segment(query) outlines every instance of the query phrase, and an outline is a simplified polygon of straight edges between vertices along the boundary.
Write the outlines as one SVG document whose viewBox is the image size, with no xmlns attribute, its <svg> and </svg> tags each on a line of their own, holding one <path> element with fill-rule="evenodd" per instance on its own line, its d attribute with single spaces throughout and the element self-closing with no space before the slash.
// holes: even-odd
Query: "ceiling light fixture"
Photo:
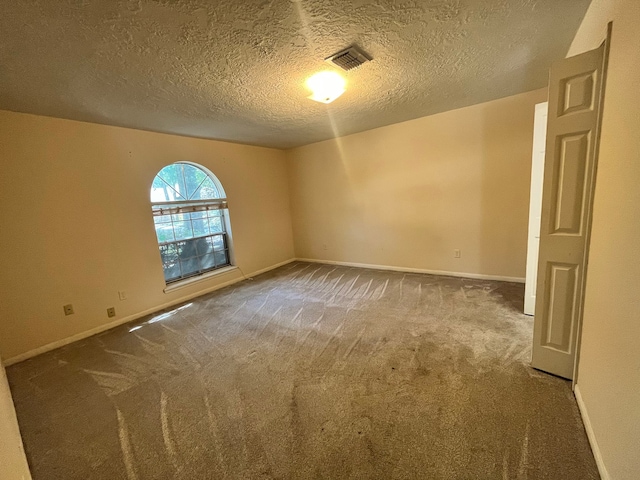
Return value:
<svg viewBox="0 0 640 480">
<path fill-rule="evenodd" d="M 345 92 L 346 80 L 336 72 L 332 71 L 323 71 L 315 74 L 306 80 L 306 86 L 311 90 L 312 94 L 308 98 L 318 102 L 327 104 L 332 102 Z"/>
</svg>

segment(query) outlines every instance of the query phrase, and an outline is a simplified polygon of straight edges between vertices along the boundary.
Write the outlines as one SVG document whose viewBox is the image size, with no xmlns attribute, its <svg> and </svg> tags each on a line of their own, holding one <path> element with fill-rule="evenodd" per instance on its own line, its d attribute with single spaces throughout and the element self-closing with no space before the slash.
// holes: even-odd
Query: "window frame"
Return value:
<svg viewBox="0 0 640 480">
<path fill-rule="evenodd" d="M 226 193 L 219 179 L 207 168 L 197 163 L 186 161 L 178 161 L 164 166 L 155 175 L 149 190 L 151 199 L 153 195 L 155 179 L 159 178 L 173 189 L 159 174 L 168 167 L 176 165 L 188 165 L 201 171 L 209 178 L 217 191 L 218 197 L 202 199 L 163 201 L 151 201 L 151 207 L 155 237 L 163 271 L 163 276 L 166 286 L 165 291 L 208 278 L 215 275 L 236 269 L 228 207 Z M 210 239 L 211 249 L 207 254 L 212 257 L 214 264 L 213 268 L 199 269 L 188 274 L 183 273 L 181 264 L 179 264 L 180 276 L 170 279 L 166 277 L 165 263 L 162 253 L 163 247 L 199 239 Z M 188 220 L 192 225 L 192 237 L 176 239 L 174 229 L 174 239 L 167 241 L 160 241 L 158 234 L 156 216 L 169 216 L 171 221 L 165 222 L 173 226 L 176 221 L 185 222 L 184 218 L 173 218 L 188 213 Z M 191 213 L 213 211 L 219 212 L 221 232 L 212 232 L 210 227 L 208 234 L 195 236 L 193 229 L 193 220 Z M 215 250 L 213 244 L 215 237 L 221 237 L 223 246 L 222 251 L 226 252 L 227 263 L 218 265 L 215 262 Z M 206 254 L 197 254 L 189 258 L 198 261 Z M 191 242 L 190 246 L 197 248 L 198 242 Z M 210 220 L 208 212 L 205 219 Z"/>
</svg>

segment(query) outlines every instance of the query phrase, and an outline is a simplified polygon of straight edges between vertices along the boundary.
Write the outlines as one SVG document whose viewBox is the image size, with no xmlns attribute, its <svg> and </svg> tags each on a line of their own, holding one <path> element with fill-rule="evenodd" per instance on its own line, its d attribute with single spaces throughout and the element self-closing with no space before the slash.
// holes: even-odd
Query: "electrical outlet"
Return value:
<svg viewBox="0 0 640 480">
<path fill-rule="evenodd" d="M 115 309 L 114 307 L 111 307 L 107 308 L 107 314 L 109 318 L 114 317 L 116 314 Z"/>
<path fill-rule="evenodd" d="M 455 249 L 454 252 L 454 258 L 460 258 L 461 256 L 461 251 L 459 249 Z"/>
<path fill-rule="evenodd" d="M 67 316 L 73 314 L 74 314 L 73 304 L 68 304 L 63 306 L 64 314 Z"/>
<path fill-rule="evenodd" d="M 122 290 L 123 291 L 118 291 L 118 296 L 120 301 L 126 300 L 127 298 L 127 296 L 126 291 Z"/>
</svg>

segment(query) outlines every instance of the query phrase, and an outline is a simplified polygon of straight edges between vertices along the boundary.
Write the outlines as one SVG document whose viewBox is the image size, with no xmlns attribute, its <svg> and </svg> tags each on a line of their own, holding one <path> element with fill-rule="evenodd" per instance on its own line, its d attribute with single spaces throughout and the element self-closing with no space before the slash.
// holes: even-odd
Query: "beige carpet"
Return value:
<svg viewBox="0 0 640 480">
<path fill-rule="evenodd" d="M 523 285 L 300 263 L 294 263 L 180 306 L 10 367 L 8 372 L 34 480 L 75 479 L 354 479 L 598 479 L 597 471 L 568 382 L 529 368 L 532 320 L 522 314 Z"/>
</svg>

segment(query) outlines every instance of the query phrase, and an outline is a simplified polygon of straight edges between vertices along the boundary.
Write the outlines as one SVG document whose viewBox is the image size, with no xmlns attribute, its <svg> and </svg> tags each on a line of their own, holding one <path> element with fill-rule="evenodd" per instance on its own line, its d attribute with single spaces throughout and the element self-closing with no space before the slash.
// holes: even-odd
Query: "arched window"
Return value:
<svg viewBox="0 0 640 480">
<path fill-rule="evenodd" d="M 150 193 L 156 233 L 164 271 L 165 282 L 169 283 L 230 265 L 229 242 L 227 236 L 227 225 L 225 214 L 227 207 L 226 197 L 222 186 L 214 175 L 201 166 L 184 162 L 178 162 L 165 167 L 155 176 Z"/>
</svg>

